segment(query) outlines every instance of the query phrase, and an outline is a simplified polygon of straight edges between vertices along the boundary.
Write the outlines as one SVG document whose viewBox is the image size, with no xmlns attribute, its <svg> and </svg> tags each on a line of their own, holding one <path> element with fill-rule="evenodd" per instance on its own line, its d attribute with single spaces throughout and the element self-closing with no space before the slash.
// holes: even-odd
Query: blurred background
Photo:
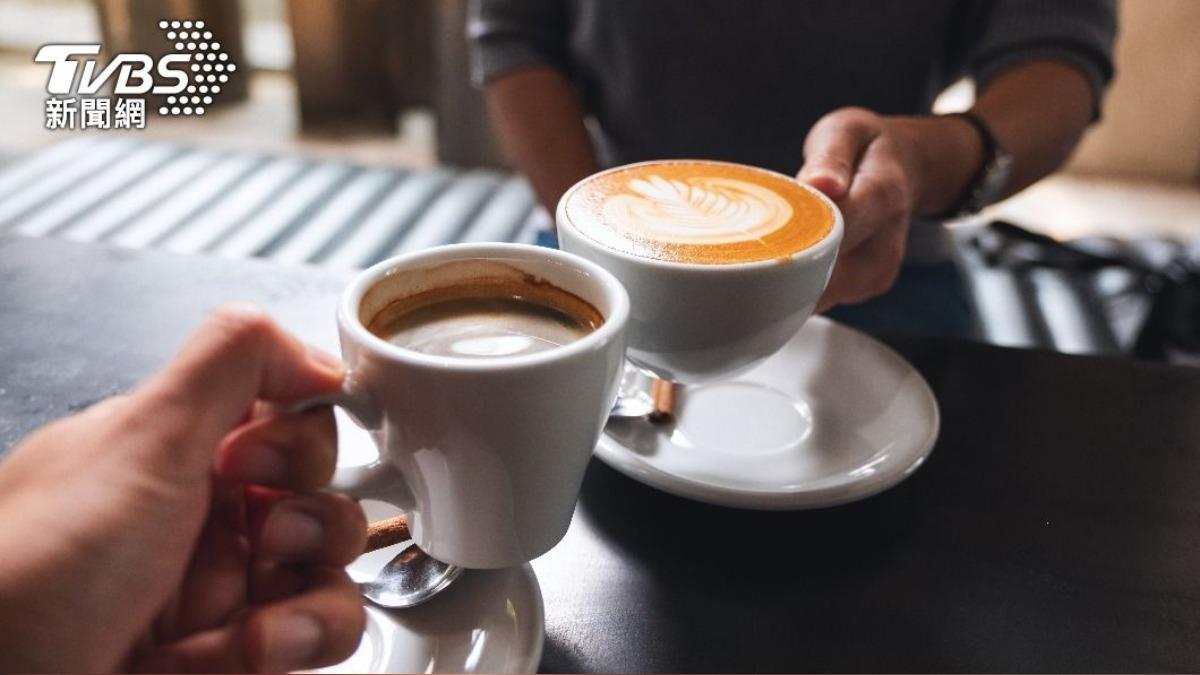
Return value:
<svg viewBox="0 0 1200 675">
<path fill-rule="evenodd" d="M 255 256 L 352 268 L 401 251 L 454 240 L 528 240 L 546 223 L 523 182 L 505 169 L 478 93 L 468 83 L 464 28 L 465 0 L 0 0 L 0 232 L 227 256 Z M 984 339 L 1005 344 L 1092 353 L 1129 353 L 1149 307 L 1139 275 L 1120 270 L 1081 274 L 998 264 L 976 232 L 982 223 L 1001 218 L 1102 253 L 1119 251 L 1156 265 L 1164 265 L 1200 238 L 1200 40 L 1200 3 L 1195 0 L 1127 0 L 1121 4 L 1116 79 L 1108 95 L 1102 121 L 1091 129 L 1065 171 L 959 225 L 964 265 L 969 266 Z M 40 44 L 102 42 L 107 53 L 163 51 L 157 23 L 162 18 L 203 18 L 239 66 L 218 101 L 203 117 L 150 117 L 141 132 L 47 130 L 45 110 L 48 65 L 32 62 Z M 967 107 L 972 89 L 966 81 L 949 89 L 937 105 L 942 112 Z"/>
<path fill-rule="evenodd" d="M 429 166 L 437 162 L 438 136 L 435 109 L 458 110 L 467 97 L 471 121 L 451 114 L 445 123 L 478 130 L 483 119 L 478 97 L 467 83 L 463 29 L 465 1 L 409 0 L 101 0 L 0 0 L 0 153 L 28 151 L 63 138 L 63 133 L 43 129 L 48 66 L 31 61 L 38 47 L 47 43 L 103 43 L 106 52 L 161 51 L 161 36 L 152 30 L 160 18 L 204 17 L 247 75 L 221 97 L 218 109 L 203 119 L 156 119 L 146 127 L 148 137 L 254 150 L 294 152 L 402 166 Z M 499 161 L 489 148 L 456 163 L 494 165 Z M 491 136 L 479 135 L 486 146 Z M 452 152 L 453 141 L 442 143 Z"/>
</svg>

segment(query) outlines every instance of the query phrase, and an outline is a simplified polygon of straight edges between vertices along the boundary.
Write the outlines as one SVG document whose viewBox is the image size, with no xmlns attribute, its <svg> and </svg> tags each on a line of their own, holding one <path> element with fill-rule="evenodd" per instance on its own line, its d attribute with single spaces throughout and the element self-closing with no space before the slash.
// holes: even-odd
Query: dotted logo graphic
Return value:
<svg viewBox="0 0 1200 675">
<path fill-rule="evenodd" d="M 158 109 L 159 115 L 204 115 L 206 110 L 229 80 L 229 75 L 237 70 L 237 66 L 230 62 L 230 55 L 222 49 L 221 43 L 214 40 L 213 32 L 205 29 L 205 21 L 164 21 L 159 22 L 158 27 L 165 32 L 167 39 L 173 43 L 175 52 L 191 56 L 190 73 L 186 88 L 178 94 L 166 97 L 166 104 Z"/>
</svg>

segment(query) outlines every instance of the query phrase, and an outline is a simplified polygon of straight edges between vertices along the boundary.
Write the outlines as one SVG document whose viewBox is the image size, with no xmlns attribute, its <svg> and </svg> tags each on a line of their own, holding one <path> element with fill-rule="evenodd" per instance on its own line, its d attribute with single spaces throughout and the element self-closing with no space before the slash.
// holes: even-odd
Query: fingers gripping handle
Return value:
<svg viewBox="0 0 1200 675">
<path fill-rule="evenodd" d="M 355 466 L 337 467 L 329 488 L 332 491 L 346 494 L 357 499 L 374 499 L 386 502 L 406 510 L 410 507 L 411 499 L 402 475 L 387 461 L 377 460 L 369 464 Z"/>
<path fill-rule="evenodd" d="M 330 485 L 330 490 L 347 494 L 357 499 L 376 499 L 408 510 L 412 502 L 411 494 L 400 472 L 382 456 L 383 452 L 381 447 L 379 458 L 369 464 L 337 467 Z M 331 393 L 302 400 L 288 407 L 288 413 L 299 413 L 315 408 L 330 405 L 341 407 L 361 427 L 369 431 L 378 431 L 382 426 L 382 413 L 368 392 L 355 386 L 348 375 L 341 389 Z"/>
<path fill-rule="evenodd" d="M 354 384 L 354 378 L 350 375 L 346 375 L 341 388 L 332 392 L 295 402 L 286 408 L 288 413 L 299 413 L 315 408 L 329 405 L 341 407 L 351 416 L 358 425 L 367 430 L 378 430 L 382 424 L 382 413 L 369 393 Z"/>
</svg>

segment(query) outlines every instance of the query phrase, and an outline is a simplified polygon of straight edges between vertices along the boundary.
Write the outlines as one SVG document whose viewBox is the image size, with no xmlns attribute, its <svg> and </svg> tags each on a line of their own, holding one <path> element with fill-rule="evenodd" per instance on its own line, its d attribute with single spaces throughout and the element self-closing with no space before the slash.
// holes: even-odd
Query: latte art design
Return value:
<svg viewBox="0 0 1200 675">
<path fill-rule="evenodd" d="M 682 178 L 667 178 L 652 174 L 630 179 L 627 186 L 631 193 L 609 195 L 602 205 L 603 219 L 629 236 L 682 244 L 708 245 L 760 240 L 782 227 L 792 219 L 793 209 L 786 199 L 767 187 L 735 178 L 699 175 Z"/>
<path fill-rule="evenodd" d="M 786 259 L 826 238 L 836 223 L 836 211 L 831 203 L 790 176 L 763 169 L 721 161 L 680 159 L 642 162 L 609 169 L 582 180 L 561 198 L 558 212 L 560 233 L 576 233 L 606 248 L 632 256 L 691 264 L 727 264 Z"/>
</svg>

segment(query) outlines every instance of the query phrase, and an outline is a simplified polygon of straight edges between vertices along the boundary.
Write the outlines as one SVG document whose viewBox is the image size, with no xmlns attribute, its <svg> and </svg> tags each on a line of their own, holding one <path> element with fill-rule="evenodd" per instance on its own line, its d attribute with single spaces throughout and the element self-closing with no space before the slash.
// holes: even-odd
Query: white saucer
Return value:
<svg viewBox="0 0 1200 675">
<path fill-rule="evenodd" d="M 357 651 L 347 660 L 337 665 L 315 671 L 319 673 L 536 673 L 540 661 L 544 639 L 544 609 L 539 585 L 530 564 L 502 570 L 469 570 L 449 588 L 428 602 L 417 607 L 399 610 L 386 610 L 367 603 L 367 626 Z M 398 545 L 365 554 L 347 569 L 357 582 L 371 578 L 404 547 Z M 363 502 L 369 520 L 378 520 L 399 513 L 394 508 L 375 502 Z"/>
<path fill-rule="evenodd" d="M 595 451 L 602 461 L 638 481 L 676 495 L 722 506 L 770 510 L 819 508 L 858 500 L 885 490 L 912 474 L 930 453 L 939 432 L 939 415 L 936 400 L 924 379 L 900 356 L 868 335 L 821 317 L 813 317 L 782 350 L 748 373 L 726 382 L 680 388 L 676 395 L 676 423 L 657 427 L 644 420 L 611 420 Z"/>
</svg>

